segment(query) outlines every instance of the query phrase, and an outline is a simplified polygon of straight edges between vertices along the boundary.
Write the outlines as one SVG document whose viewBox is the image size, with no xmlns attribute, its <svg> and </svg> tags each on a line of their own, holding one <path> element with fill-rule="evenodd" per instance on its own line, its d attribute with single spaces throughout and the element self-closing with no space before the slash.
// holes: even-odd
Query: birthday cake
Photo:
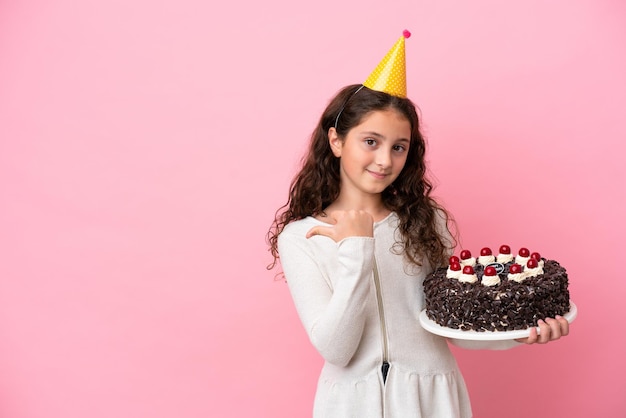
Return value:
<svg viewBox="0 0 626 418">
<path fill-rule="evenodd" d="M 538 320 L 563 315 L 570 310 L 570 300 L 567 271 L 556 261 L 546 259 L 536 252 L 531 253 L 527 248 L 521 248 L 516 256 L 511 255 L 510 246 L 502 245 L 496 257 L 489 248 L 482 248 L 479 257 L 473 257 L 470 251 L 464 250 L 457 256 L 450 257 L 448 266 L 436 270 L 425 278 L 424 285 L 426 316 L 443 327 L 461 330 L 486 331 L 508 331 L 524 329 L 537 325 Z"/>
</svg>

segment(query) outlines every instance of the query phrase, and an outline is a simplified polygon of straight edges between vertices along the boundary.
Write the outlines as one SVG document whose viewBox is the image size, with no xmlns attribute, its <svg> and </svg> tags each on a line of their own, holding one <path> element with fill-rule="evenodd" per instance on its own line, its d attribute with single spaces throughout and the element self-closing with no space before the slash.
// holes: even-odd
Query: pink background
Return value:
<svg viewBox="0 0 626 418">
<path fill-rule="evenodd" d="M 328 99 L 344 84 L 362 82 L 406 27 L 413 32 L 407 43 L 408 93 L 420 106 L 430 147 L 428 157 L 438 185 L 436 194 L 458 218 L 465 248 L 477 251 L 483 246 L 525 246 L 561 261 L 570 271 L 572 296 L 581 311 L 568 338 L 553 344 L 503 352 L 455 350 L 469 385 L 476 417 L 626 417 L 626 365 L 624 248 L 626 196 L 624 157 L 626 94 L 626 6 L 620 0 L 498 1 L 267 1 L 263 2 L 149 1 L 4 1 L 0 3 L 0 416 L 4 418 L 197 417 L 308 417 L 321 361 L 302 331 L 285 284 L 264 268 L 270 261 L 263 238 L 275 211 L 286 199 L 287 187 L 311 131 Z"/>
</svg>

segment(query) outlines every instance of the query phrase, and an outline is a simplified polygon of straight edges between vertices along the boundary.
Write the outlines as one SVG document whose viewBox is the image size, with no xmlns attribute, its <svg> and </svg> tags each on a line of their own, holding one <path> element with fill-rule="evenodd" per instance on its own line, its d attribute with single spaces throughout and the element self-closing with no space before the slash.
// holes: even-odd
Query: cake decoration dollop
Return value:
<svg viewBox="0 0 626 418">
<path fill-rule="evenodd" d="M 531 277 L 535 277 L 539 275 L 539 274 L 543 274 L 543 269 L 539 264 L 536 259 L 530 258 L 527 263 L 526 267 L 524 271 L 526 278 Z"/>
<path fill-rule="evenodd" d="M 474 283 L 478 281 L 478 279 L 476 275 L 473 267 L 469 265 L 467 265 L 463 267 L 463 271 L 459 279 L 459 282 L 466 283 Z"/>
<path fill-rule="evenodd" d="M 530 257 L 530 252 L 527 248 L 523 247 L 518 251 L 518 254 L 515 259 L 516 263 L 522 265 L 520 266 L 525 266 Z"/>
<path fill-rule="evenodd" d="M 453 262 L 448 266 L 446 277 L 452 279 L 460 279 L 460 278 L 462 274 L 462 270 L 461 266 L 459 262 Z"/>
<path fill-rule="evenodd" d="M 495 262 L 495 257 L 492 252 L 490 248 L 486 247 L 485 247 L 481 249 L 480 255 L 478 258 L 477 262 L 483 266 L 486 266 L 491 263 Z"/>
<path fill-rule="evenodd" d="M 492 266 L 489 266 L 485 268 L 483 276 L 481 282 L 484 286 L 494 286 L 500 284 L 501 281 L 499 276 L 497 273 L 496 268 Z"/>
<path fill-rule="evenodd" d="M 542 258 L 541 257 L 540 253 L 536 252 L 533 252 L 530 256 L 531 259 L 533 259 L 537 260 L 538 264 L 542 269 L 544 265 L 544 262 Z"/>
<path fill-rule="evenodd" d="M 469 265 L 472 266 L 475 264 L 476 260 L 473 256 L 472 258 L 471 252 L 468 250 L 462 250 L 460 253 L 460 264 L 463 266 Z"/>
<path fill-rule="evenodd" d="M 511 250 L 509 246 L 507 245 L 501 245 L 499 249 L 499 253 L 497 257 L 497 262 L 504 264 L 507 263 L 511 262 L 513 259 L 513 255 L 511 254 Z"/>
<path fill-rule="evenodd" d="M 525 275 L 524 275 L 522 266 L 520 264 L 514 263 L 509 268 L 509 272 L 507 276 L 508 279 L 520 283 L 525 279 Z"/>
</svg>

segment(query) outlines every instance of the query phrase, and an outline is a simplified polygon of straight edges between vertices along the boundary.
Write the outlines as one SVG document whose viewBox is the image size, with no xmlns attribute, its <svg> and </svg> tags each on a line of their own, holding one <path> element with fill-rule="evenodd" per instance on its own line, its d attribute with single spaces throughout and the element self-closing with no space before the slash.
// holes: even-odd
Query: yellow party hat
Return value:
<svg viewBox="0 0 626 418">
<path fill-rule="evenodd" d="M 387 93 L 394 96 L 405 98 L 407 97 L 406 80 L 405 45 L 405 39 L 410 37 L 411 33 L 407 30 L 403 30 L 403 35 L 388 52 L 378 65 L 363 84 L 370 89 Z"/>
</svg>

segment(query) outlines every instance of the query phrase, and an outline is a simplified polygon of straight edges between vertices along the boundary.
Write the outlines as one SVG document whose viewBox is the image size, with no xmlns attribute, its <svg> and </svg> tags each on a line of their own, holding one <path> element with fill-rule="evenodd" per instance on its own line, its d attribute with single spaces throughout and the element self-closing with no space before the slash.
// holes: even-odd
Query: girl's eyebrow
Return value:
<svg viewBox="0 0 626 418">
<path fill-rule="evenodd" d="M 385 139 L 385 137 L 381 134 L 374 131 L 365 131 L 360 133 L 363 135 L 372 136 L 374 136 L 378 138 Z"/>
</svg>

